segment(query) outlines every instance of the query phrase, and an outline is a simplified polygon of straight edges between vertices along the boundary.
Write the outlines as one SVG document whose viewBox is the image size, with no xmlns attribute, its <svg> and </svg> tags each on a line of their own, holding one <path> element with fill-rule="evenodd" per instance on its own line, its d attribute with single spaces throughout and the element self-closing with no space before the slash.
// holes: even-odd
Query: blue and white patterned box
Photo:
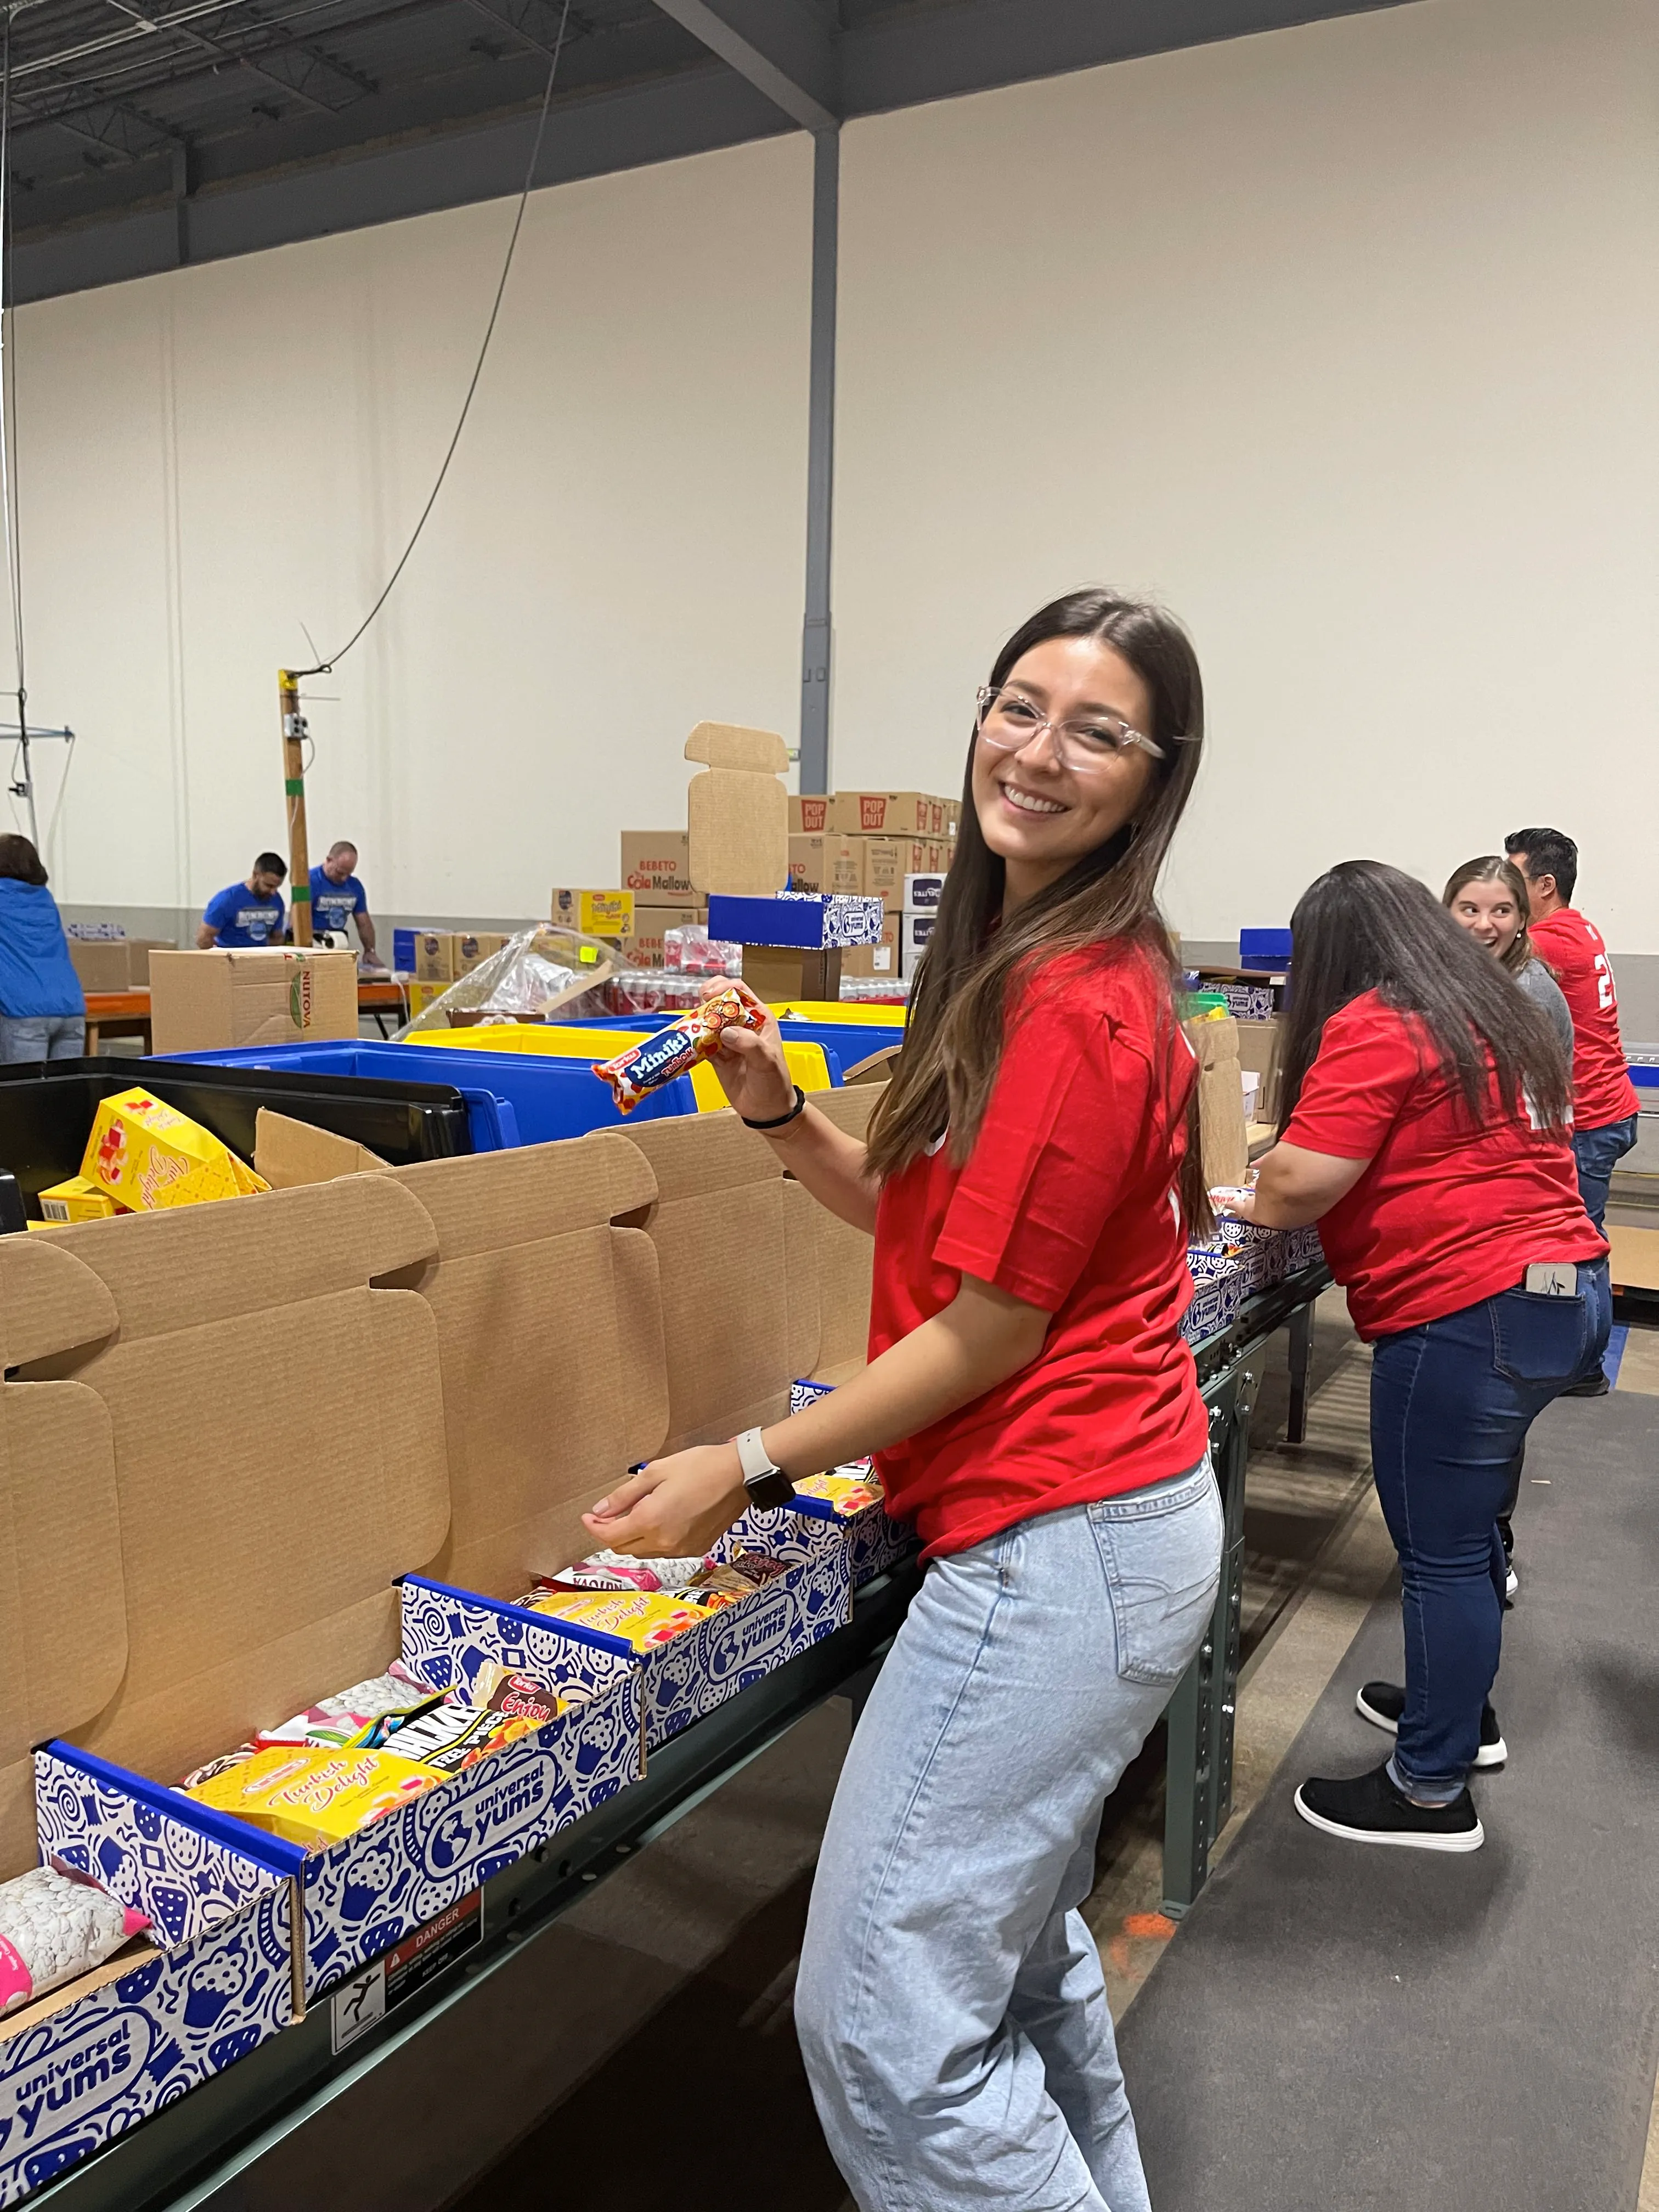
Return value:
<svg viewBox="0 0 1659 2212">
<path fill-rule="evenodd" d="M 911 1526 L 890 1517 L 881 1505 L 872 1505 L 852 1516 L 837 1514 L 829 1500 L 799 1497 L 793 1506 L 766 1517 L 781 1519 L 786 1511 L 831 1525 L 842 1533 L 851 1587 L 857 1589 L 915 1549 L 919 1540 Z M 789 1411 L 792 1416 L 832 1391 L 832 1385 L 799 1379 L 791 1383 Z M 777 1537 L 769 1535 L 766 1541 L 757 1540 L 757 1548 L 776 1547 Z"/>
<path fill-rule="evenodd" d="M 295 2017 L 294 1891 L 286 1875 L 229 1851 L 110 1784 L 97 1762 L 67 1747 L 50 1747 L 35 1755 L 42 1851 L 97 1875 L 116 1896 L 150 1917 L 155 1938 L 168 1947 L 135 1955 L 128 1969 L 27 2027 L 0 2037 L 0 2207 L 13 2204 L 285 2028 Z"/>
<path fill-rule="evenodd" d="M 884 921 L 884 901 L 848 893 L 785 892 L 772 898 L 710 895 L 708 927 L 710 937 L 734 943 L 820 951 L 880 943 Z"/>
<path fill-rule="evenodd" d="M 850 1613 L 851 1587 L 845 1546 L 821 1540 L 802 1544 L 786 1572 L 751 1598 L 721 1609 L 660 1645 L 641 1653 L 622 1638 L 411 1576 L 403 1582 L 404 1662 L 426 1674 L 428 1654 L 443 1648 L 467 1680 L 491 1661 L 518 1667 L 546 1680 L 606 1694 L 623 1679 L 635 1684 L 643 1708 L 644 1741 L 648 1753 L 760 1677 L 844 1625 Z M 759 1549 L 770 1540 L 744 1517 L 714 1549 L 722 1558 L 747 1542 Z"/>
<path fill-rule="evenodd" d="M 329 1848 L 307 1850 L 126 1770 L 56 1744 L 37 1756 L 37 1797 L 43 1846 L 94 1872 L 127 1903 L 142 1872 L 168 1880 L 163 1902 L 178 1898 L 187 1933 L 216 1910 L 232 1910 L 274 1876 L 298 1885 L 301 1990 L 306 2003 L 613 1794 L 641 1771 L 641 1705 L 636 1686 L 623 1680 L 604 1684 L 591 1702 L 518 1739 Z M 429 1639 L 422 1644 L 422 1678 L 446 1687 L 459 1678 L 458 1654 Z"/>
</svg>

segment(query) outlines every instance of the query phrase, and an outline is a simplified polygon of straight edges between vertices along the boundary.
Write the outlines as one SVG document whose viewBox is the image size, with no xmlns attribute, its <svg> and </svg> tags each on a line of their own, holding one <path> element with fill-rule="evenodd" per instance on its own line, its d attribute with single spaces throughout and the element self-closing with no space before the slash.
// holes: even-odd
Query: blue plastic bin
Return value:
<svg viewBox="0 0 1659 2212">
<path fill-rule="evenodd" d="M 690 1079 L 678 1077 L 644 1099 L 629 1117 L 619 1115 L 612 1091 L 579 1061 L 417 1045 L 341 1042 L 229 1048 L 170 1056 L 183 1061 L 349 1077 L 363 1080 L 443 1083 L 459 1088 L 468 1106 L 474 1149 L 482 1152 L 565 1139 L 605 1127 L 696 1111 Z"/>
</svg>

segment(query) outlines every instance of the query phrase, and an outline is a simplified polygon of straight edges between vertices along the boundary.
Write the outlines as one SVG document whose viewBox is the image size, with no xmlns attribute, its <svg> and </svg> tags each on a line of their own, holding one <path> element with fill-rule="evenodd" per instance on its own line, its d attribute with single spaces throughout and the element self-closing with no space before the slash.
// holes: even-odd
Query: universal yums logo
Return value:
<svg viewBox="0 0 1659 2212">
<path fill-rule="evenodd" d="M 310 961 L 292 961 L 289 994 L 290 1023 L 296 1029 L 309 1030 L 313 1021 L 313 968 Z"/>
<path fill-rule="evenodd" d="M 18 2154 L 104 2106 L 140 2075 L 155 2039 L 155 2027 L 141 2011 L 123 2011 L 112 2021 L 107 2014 L 55 2050 L 46 2060 L 21 2069 L 9 2081 L 0 2081 L 0 2159 Z"/>
</svg>

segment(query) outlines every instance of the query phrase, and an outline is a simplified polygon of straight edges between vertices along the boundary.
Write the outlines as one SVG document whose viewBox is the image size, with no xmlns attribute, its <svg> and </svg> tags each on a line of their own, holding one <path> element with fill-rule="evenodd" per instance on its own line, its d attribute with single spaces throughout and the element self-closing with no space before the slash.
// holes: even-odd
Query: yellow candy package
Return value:
<svg viewBox="0 0 1659 2212">
<path fill-rule="evenodd" d="M 387 1751 L 356 1748 L 313 1749 L 283 1746 L 258 1751 L 182 1792 L 200 1803 L 237 1816 L 303 1847 L 325 1847 L 340 1840 L 446 1778 L 439 1770 Z"/>
<path fill-rule="evenodd" d="M 801 1479 L 794 1486 L 799 1495 L 825 1500 L 838 1516 L 849 1516 L 882 1501 L 883 1494 L 878 1479 L 866 1461 Z"/>
<path fill-rule="evenodd" d="M 568 1593 L 549 1592 L 534 1599 L 530 1609 L 623 1638 L 640 1652 L 661 1644 L 711 1615 L 712 1607 L 659 1593 L 630 1590 Z"/>
<path fill-rule="evenodd" d="M 157 1210 L 264 1192 L 269 1187 L 206 1129 L 137 1085 L 100 1103 L 82 1164 L 82 1177 L 127 1209 Z"/>
</svg>

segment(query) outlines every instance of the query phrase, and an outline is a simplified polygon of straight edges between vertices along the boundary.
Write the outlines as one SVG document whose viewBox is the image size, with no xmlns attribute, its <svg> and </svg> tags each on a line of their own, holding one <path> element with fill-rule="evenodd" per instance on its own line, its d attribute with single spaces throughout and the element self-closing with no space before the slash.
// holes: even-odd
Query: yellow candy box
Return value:
<svg viewBox="0 0 1659 2212">
<path fill-rule="evenodd" d="M 82 1164 L 82 1178 L 132 1210 L 156 1210 L 266 1191 L 268 1185 L 206 1129 L 137 1086 L 104 1100 L 99 1106 Z"/>
<path fill-rule="evenodd" d="M 623 1638 L 638 1652 L 652 1649 L 710 1616 L 714 1608 L 658 1593 L 632 1590 L 553 1593 L 533 1601 L 530 1609 Z"/>
<path fill-rule="evenodd" d="M 182 1792 L 202 1804 L 235 1815 L 303 1847 L 325 1846 L 338 1841 L 445 1778 L 437 1769 L 386 1751 L 320 1749 L 282 1746 L 261 1751 Z"/>
</svg>

